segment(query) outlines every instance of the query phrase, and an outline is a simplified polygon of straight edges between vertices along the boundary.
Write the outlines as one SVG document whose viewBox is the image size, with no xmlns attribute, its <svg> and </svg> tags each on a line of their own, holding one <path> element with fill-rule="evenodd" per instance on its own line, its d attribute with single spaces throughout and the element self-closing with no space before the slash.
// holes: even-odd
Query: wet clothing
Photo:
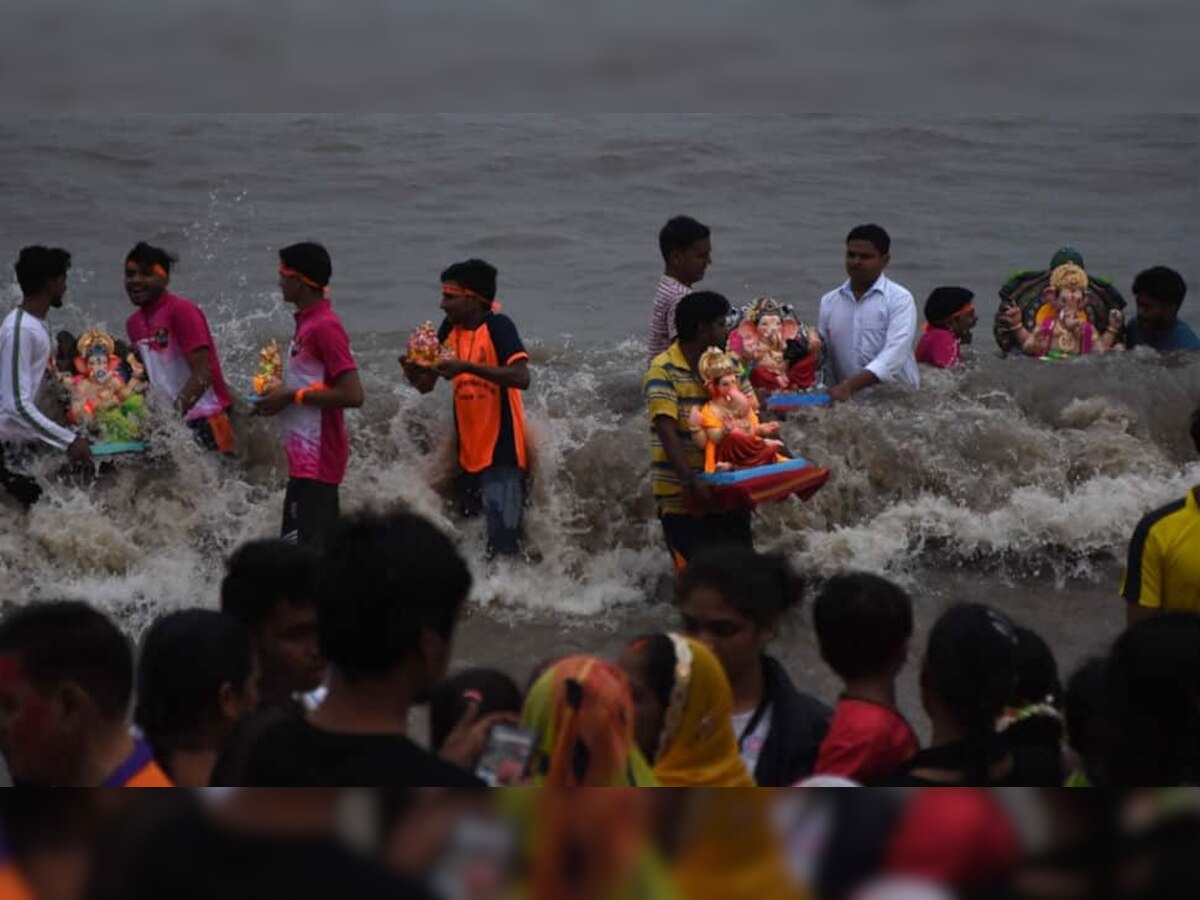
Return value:
<svg viewBox="0 0 1200 900">
<path fill-rule="evenodd" d="M 232 405 L 213 338 L 203 312 L 191 301 L 166 291 L 153 302 L 136 310 L 126 321 L 126 330 L 130 341 L 139 351 L 151 388 L 173 404 L 191 377 L 188 355 L 200 349 L 207 349 L 212 382 L 183 418 L 191 422 L 224 412 Z"/>
<path fill-rule="evenodd" d="M 1126 327 L 1125 343 L 1129 350 L 1139 346 L 1147 346 L 1159 352 L 1182 351 L 1200 351 L 1200 338 L 1189 325 L 1177 319 L 1175 324 L 1168 332 L 1160 333 L 1142 332 L 1135 317 Z"/>
<path fill-rule="evenodd" d="M 223 454 L 232 454 L 234 450 L 234 432 L 227 412 L 222 412 L 200 419 L 195 419 L 187 423 L 192 430 L 194 438 L 201 446 L 210 451 L 219 452 Z"/>
<path fill-rule="evenodd" d="M 821 746 L 815 769 L 816 774 L 841 776 L 862 783 L 887 775 L 900 767 L 919 751 L 919 742 L 910 725 L 897 710 L 873 702 L 851 698 L 843 698 L 838 702 L 829 731 Z"/>
<path fill-rule="evenodd" d="M 913 348 L 917 327 L 917 312 L 912 293 L 882 274 L 860 299 L 855 298 L 848 280 L 821 299 L 818 328 L 827 349 L 827 362 L 833 383 L 839 383 L 865 370 L 871 371 L 881 383 L 899 383 L 919 388 L 920 378 Z"/>
<path fill-rule="evenodd" d="M 747 547 L 752 547 L 751 510 L 739 510 L 730 512 L 710 514 L 702 517 L 696 517 L 686 514 L 665 514 L 660 516 L 666 542 L 678 568 L 683 568 L 702 548 L 730 544 Z"/>
<path fill-rule="evenodd" d="M 950 369 L 958 365 L 961 357 L 959 341 L 951 331 L 943 328 L 930 327 L 922 336 L 916 348 L 916 359 L 918 363 L 942 369 Z"/>
<path fill-rule="evenodd" d="M 280 436 L 288 461 L 290 478 L 310 480 L 336 486 L 342 482 L 349 457 L 349 442 L 342 409 L 324 409 L 294 404 L 281 412 L 277 418 Z M 296 330 L 284 360 L 282 386 L 291 391 L 322 385 L 330 388 L 341 375 L 357 369 L 345 329 L 326 298 L 307 309 L 295 313 Z"/>
<path fill-rule="evenodd" d="M 463 472 L 475 474 L 493 466 L 514 465 L 523 470 L 527 468 L 527 453 L 522 392 L 514 388 L 502 388 L 493 382 L 468 374 L 460 374 L 453 379 L 454 407 L 459 449 L 459 464 Z M 469 330 L 444 320 L 438 331 L 439 342 L 449 342 L 456 359 L 487 367 L 507 367 L 529 358 L 514 323 L 508 316 L 492 311 L 476 329 Z"/>
<path fill-rule="evenodd" d="M 313 547 L 320 547 L 337 521 L 340 513 L 338 485 L 310 479 L 290 478 L 285 493 L 281 538 L 291 542 Z"/>
<path fill-rule="evenodd" d="M 460 477 L 458 482 L 460 509 L 467 518 L 484 512 L 487 530 L 488 556 L 518 554 L 522 542 L 528 456 L 522 390 L 504 387 L 465 372 L 452 379 Z M 476 329 L 466 329 L 444 320 L 438 332 L 439 342 L 449 342 L 457 359 L 491 367 L 507 367 L 529 358 L 513 321 L 505 315 L 491 311 Z"/>
<path fill-rule="evenodd" d="M 44 380 L 51 371 L 53 346 L 45 321 L 19 308 L 8 313 L 0 327 L 0 442 L 11 444 L 42 444 L 63 452 L 78 437 L 71 429 L 50 419 L 37 408 L 35 401 Z"/>
<path fill-rule="evenodd" d="M 410 787 L 425 786 L 458 787 L 482 786 L 482 782 L 471 773 L 442 761 L 401 734 L 342 734 L 318 728 L 300 716 L 289 716 L 264 730 L 248 756 L 244 786 Z"/>
<path fill-rule="evenodd" d="M 1127 565 L 1120 593 L 1127 602 L 1151 609 L 1176 612 L 1200 612 L 1200 509 L 1193 489 L 1185 498 L 1175 501 L 1148 514 L 1137 525 L 1129 545 Z"/>
</svg>

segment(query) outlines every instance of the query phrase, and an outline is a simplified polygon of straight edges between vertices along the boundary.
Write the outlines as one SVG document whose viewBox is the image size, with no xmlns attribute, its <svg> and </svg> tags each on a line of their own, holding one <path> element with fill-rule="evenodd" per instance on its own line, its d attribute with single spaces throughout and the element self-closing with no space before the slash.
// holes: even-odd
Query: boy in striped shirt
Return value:
<svg viewBox="0 0 1200 900">
<path fill-rule="evenodd" d="M 55 422 L 37 408 L 35 400 L 47 372 L 51 370 L 54 346 L 45 321 L 50 308 L 61 308 L 67 287 L 67 272 L 70 266 L 70 254 L 64 249 L 30 245 L 21 251 L 15 269 L 23 295 L 22 304 L 6 316 L 0 328 L 0 483 L 27 509 L 40 497 L 42 490 L 33 478 L 8 470 L 5 457 L 31 447 L 44 445 L 65 453 L 71 463 L 86 463 L 91 457 L 90 443 L 65 426 Z"/>
<path fill-rule="evenodd" d="M 665 271 L 657 286 L 647 341 L 649 361 L 666 351 L 676 338 L 675 311 L 680 301 L 692 292 L 693 286 L 702 280 L 711 260 L 710 228 L 687 216 L 676 216 L 668 221 L 659 234 L 659 246 L 665 265 Z"/>
</svg>

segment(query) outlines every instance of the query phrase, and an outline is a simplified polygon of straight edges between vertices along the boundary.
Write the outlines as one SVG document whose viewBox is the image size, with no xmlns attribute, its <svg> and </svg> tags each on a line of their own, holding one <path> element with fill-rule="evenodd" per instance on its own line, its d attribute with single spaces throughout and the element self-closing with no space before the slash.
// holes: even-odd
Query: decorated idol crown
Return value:
<svg viewBox="0 0 1200 900">
<path fill-rule="evenodd" d="M 714 383 L 727 375 L 741 373 L 741 368 L 736 359 L 725 351 L 717 347 L 710 347 L 701 354 L 698 364 L 698 371 L 705 384 Z"/>
<path fill-rule="evenodd" d="M 782 303 L 770 297 L 763 296 L 755 299 L 743 309 L 743 318 L 756 325 L 759 323 L 760 319 L 766 316 L 776 316 L 782 319 L 795 319 L 794 309 L 791 305 Z"/>
<path fill-rule="evenodd" d="M 1056 291 L 1064 288 L 1082 290 L 1087 290 L 1089 283 L 1089 279 L 1085 270 L 1076 264 L 1068 262 L 1058 266 L 1050 273 L 1050 287 Z"/>
</svg>

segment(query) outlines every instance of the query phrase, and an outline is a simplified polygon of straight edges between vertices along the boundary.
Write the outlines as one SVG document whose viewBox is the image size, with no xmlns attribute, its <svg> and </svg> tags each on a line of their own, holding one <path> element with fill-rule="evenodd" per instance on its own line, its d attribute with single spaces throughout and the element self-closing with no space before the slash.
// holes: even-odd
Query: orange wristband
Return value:
<svg viewBox="0 0 1200 900">
<path fill-rule="evenodd" d="M 326 386 L 320 382 L 315 382 L 307 386 L 296 391 L 294 401 L 296 405 L 303 405 L 304 396 L 313 391 L 326 390 Z"/>
</svg>

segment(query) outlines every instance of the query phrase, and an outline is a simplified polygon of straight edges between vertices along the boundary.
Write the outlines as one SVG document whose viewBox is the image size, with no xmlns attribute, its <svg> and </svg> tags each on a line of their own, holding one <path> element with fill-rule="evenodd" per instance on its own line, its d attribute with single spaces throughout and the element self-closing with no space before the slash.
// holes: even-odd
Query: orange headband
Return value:
<svg viewBox="0 0 1200 900">
<path fill-rule="evenodd" d="M 935 325 L 947 323 L 975 312 L 975 307 L 973 302 L 966 305 L 952 314 L 938 321 Z"/>
<path fill-rule="evenodd" d="M 443 282 L 441 286 L 441 290 L 444 295 L 473 298 L 488 304 L 493 304 L 494 300 L 485 297 L 474 291 L 452 282 Z"/>
<path fill-rule="evenodd" d="M 280 274 L 286 277 L 296 277 L 304 284 L 309 287 L 322 292 L 328 289 L 328 285 L 322 285 L 315 280 L 281 263 L 279 267 Z"/>
<path fill-rule="evenodd" d="M 169 274 L 166 268 L 161 263 L 152 263 L 149 268 L 152 274 L 164 278 L 168 278 Z M 127 259 L 126 264 L 132 261 L 131 259 Z"/>
</svg>

